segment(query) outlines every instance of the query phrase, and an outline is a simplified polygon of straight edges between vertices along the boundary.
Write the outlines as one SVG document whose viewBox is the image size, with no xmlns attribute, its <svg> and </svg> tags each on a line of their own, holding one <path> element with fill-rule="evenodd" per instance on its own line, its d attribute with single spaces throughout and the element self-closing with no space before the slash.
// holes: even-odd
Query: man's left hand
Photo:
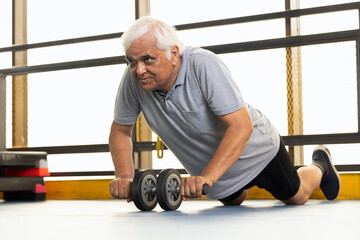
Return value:
<svg viewBox="0 0 360 240">
<path fill-rule="evenodd" d="M 197 198 L 202 196 L 202 191 L 204 183 L 205 184 L 207 184 L 209 188 L 211 188 L 213 184 L 213 183 L 210 177 L 202 176 L 191 176 L 193 177 L 183 178 L 182 181 L 180 192 L 184 201 L 190 198 Z"/>
</svg>

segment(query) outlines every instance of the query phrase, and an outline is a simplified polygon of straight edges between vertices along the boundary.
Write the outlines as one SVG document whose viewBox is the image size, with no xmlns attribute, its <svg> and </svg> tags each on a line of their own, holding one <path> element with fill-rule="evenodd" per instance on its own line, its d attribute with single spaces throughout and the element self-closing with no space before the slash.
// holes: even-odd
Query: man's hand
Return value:
<svg viewBox="0 0 360 240">
<path fill-rule="evenodd" d="M 121 199 L 125 199 L 128 201 L 126 202 L 131 202 L 132 200 L 131 188 L 133 179 L 129 178 L 125 178 L 119 177 L 111 181 L 110 186 L 110 193 L 114 198 Z"/>
<path fill-rule="evenodd" d="M 214 183 L 210 177 L 200 176 L 192 176 L 194 177 L 183 178 L 182 181 L 180 192 L 182 196 L 183 200 L 187 200 L 189 198 L 197 198 L 202 196 L 202 189 L 204 184 L 207 184 L 210 189 Z"/>
</svg>

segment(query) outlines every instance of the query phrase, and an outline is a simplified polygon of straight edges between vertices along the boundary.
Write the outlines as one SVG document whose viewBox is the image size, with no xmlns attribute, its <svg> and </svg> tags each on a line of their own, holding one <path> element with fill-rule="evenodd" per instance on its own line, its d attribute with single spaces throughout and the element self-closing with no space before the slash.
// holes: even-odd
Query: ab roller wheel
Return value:
<svg viewBox="0 0 360 240">
<path fill-rule="evenodd" d="M 157 201 L 156 190 L 157 178 L 155 172 L 151 170 L 140 170 L 135 174 L 134 179 L 132 185 L 132 198 L 136 206 L 139 210 L 146 211 L 150 211 L 156 207 Z"/>
<path fill-rule="evenodd" d="M 155 208 L 158 201 L 162 209 L 167 210 L 174 210 L 178 209 L 182 202 L 182 198 L 180 193 L 181 181 L 181 177 L 178 171 L 174 169 L 166 169 L 161 171 L 158 178 L 153 170 L 140 170 L 135 174 L 134 179 L 132 185 L 132 198 L 137 208 L 142 211 L 150 211 Z M 202 193 L 205 195 L 208 193 L 208 186 L 204 184 Z"/>
<path fill-rule="evenodd" d="M 159 204 L 163 210 L 174 210 L 178 209 L 182 202 L 181 194 L 180 193 L 181 179 L 180 175 L 178 171 L 174 169 L 167 169 L 160 172 L 158 179 L 157 195 Z"/>
</svg>

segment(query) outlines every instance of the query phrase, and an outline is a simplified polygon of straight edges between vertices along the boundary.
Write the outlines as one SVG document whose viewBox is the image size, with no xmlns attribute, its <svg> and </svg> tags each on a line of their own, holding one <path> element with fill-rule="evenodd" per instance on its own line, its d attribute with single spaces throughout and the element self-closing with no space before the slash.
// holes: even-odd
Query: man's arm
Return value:
<svg viewBox="0 0 360 240">
<path fill-rule="evenodd" d="M 237 111 L 220 117 L 221 121 L 228 127 L 221 142 L 213 157 L 200 176 L 197 176 L 183 179 L 181 189 L 181 193 L 185 198 L 200 197 L 203 184 L 207 184 L 211 187 L 238 159 L 243 152 L 252 133 L 253 129 L 252 122 L 246 107 L 244 107 Z"/>
<path fill-rule="evenodd" d="M 110 184 L 110 193 L 114 198 L 125 199 L 129 202 L 131 201 L 131 185 L 134 175 L 134 168 L 132 158 L 133 146 L 131 137 L 132 133 L 133 125 L 120 125 L 113 122 L 111 128 L 109 139 L 109 147 L 115 169 L 115 178 Z"/>
</svg>

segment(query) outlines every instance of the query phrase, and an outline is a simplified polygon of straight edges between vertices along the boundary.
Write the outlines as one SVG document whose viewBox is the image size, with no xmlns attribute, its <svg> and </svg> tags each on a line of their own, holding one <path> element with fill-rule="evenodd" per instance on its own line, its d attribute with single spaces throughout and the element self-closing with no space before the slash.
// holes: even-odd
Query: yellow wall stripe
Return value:
<svg viewBox="0 0 360 240">
<path fill-rule="evenodd" d="M 65 200 L 88 199 L 112 199 L 112 197 L 109 193 L 109 186 L 111 179 L 99 179 L 95 180 L 72 180 L 46 181 L 46 198 L 54 200 Z M 360 173 L 342 173 L 340 175 L 342 183 L 340 193 L 338 199 L 341 200 L 346 200 L 360 199 Z M 271 194 L 264 190 L 257 187 L 251 188 L 247 199 L 274 199 Z M 314 199 L 325 199 L 323 194 L 319 188 L 313 194 L 311 198 Z M 0 198 L 3 196 L 0 192 Z"/>
<path fill-rule="evenodd" d="M 84 199 L 113 199 L 109 192 L 109 185 L 111 180 L 107 179 L 105 180 L 78 180 L 56 181 L 46 181 L 46 198 L 49 199 L 67 200 Z"/>
</svg>

